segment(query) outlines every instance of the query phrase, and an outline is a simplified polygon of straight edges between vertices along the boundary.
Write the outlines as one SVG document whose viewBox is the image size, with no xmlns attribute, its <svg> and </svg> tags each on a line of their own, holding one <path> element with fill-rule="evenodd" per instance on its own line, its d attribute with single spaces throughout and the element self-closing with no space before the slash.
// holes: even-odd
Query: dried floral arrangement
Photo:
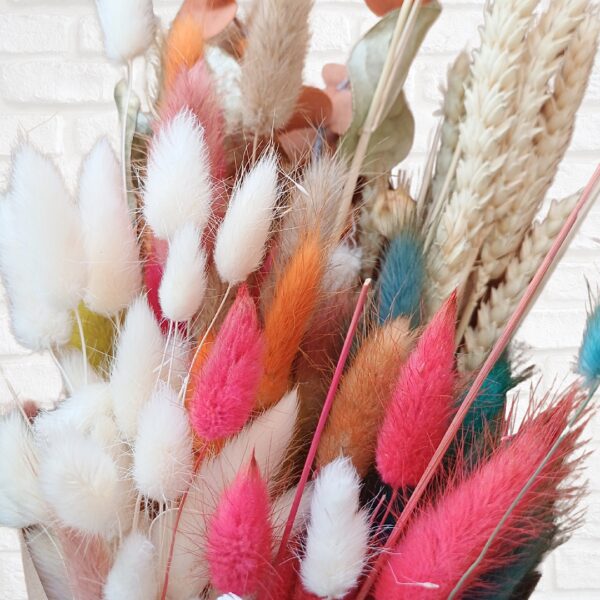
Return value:
<svg viewBox="0 0 600 600">
<path fill-rule="evenodd" d="M 542 207 L 568 144 L 596 53 L 600 21 L 589 0 L 557 0 L 540 12 L 537 0 L 498 0 L 486 6 L 479 49 L 459 55 L 449 69 L 440 124 L 418 186 L 396 171 L 412 145 L 414 120 L 402 90 L 411 62 L 442 7 L 435 1 L 366 0 L 381 20 L 355 45 L 347 64 L 324 67 L 324 90 L 302 85 L 312 0 L 254 0 L 243 18 L 234 0 L 186 0 L 167 32 L 162 30 L 149 0 L 96 0 L 107 56 L 128 70 L 114 92 L 122 123 L 120 161 L 106 139 L 99 140 L 83 162 L 75 202 L 55 165 L 24 140 L 14 151 L 10 185 L 0 205 L 0 268 L 9 299 L 14 335 L 27 349 L 51 352 L 64 379 L 64 396 L 49 410 L 15 397 L 15 408 L 0 419 L 0 524 L 20 529 L 30 598 L 52 600 L 191 600 L 200 598 L 517 599 L 529 597 L 539 580 L 538 564 L 578 523 L 577 501 L 585 488 L 578 477 L 591 400 L 600 380 L 600 308 L 592 308 L 577 364 L 578 380 L 554 396 L 531 391 L 525 416 L 518 418 L 507 392 L 532 376 L 508 344 L 582 215 L 599 192 L 600 170 L 582 192 Z M 132 91 L 133 58 L 145 56 L 147 100 Z"/>
</svg>

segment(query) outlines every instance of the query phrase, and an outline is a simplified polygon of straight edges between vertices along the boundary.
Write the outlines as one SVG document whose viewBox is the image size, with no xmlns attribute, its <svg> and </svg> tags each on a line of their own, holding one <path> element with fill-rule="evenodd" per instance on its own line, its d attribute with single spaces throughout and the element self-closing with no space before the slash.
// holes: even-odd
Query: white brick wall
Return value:
<svg viewBox="0 0 600 600">
<path fill-rule="evenodd" d="M 120 71 L 104 61 L 92 0 L 0 0 L 0 190 L 4 188 L 11 146 L 21 132 L 26 132 L 44 150 L 58 157 L 69 182 L 73 187 L 81 156 L 101 133 L 116 136 L 116 115 L 112 103 L 112 90 Z M 596 238 L 600 238 L 600 205 L 594 208 L 520 332 L 520 338 L 531 345 L 545 385 L 563 381 L 569 370 L 585 319 L 586 277 L 594 289 L 600 284 L 600 254 Z M 429 35 L 409 77 L 406 88 L 416 118 L 417 130 L 414 150 L 407 162 L 415 170 L 421 167 L 440 98 L 438 89 L 448 62 L 464 45 L 475 45 L 482 16 L 482 0 L 444 0 L 444 12 Z M 600 454 L 588 460 L 592 492 L 587 503 L 589 508 L 584 527 L 544 564 L 544 578 L 535 598 L 592 600 L 600 595 Z M 330 61 L 343 62 L 353 41 L 376 21 L 360 0 L 317 0 L 313 22 L 314 36 L 306 74 L 310 82 L 319 83 L 322 63 Z M 579 188 L 590 175 L 600 156 L 600 62 L 593 72 L 592 83 L 581 113 L 572 148 L 555 184 L 555 193 L 562 196 Z M 3 370 L 21 395 L 49 400 L 58 394 L 59 380 L 48 358 L 23 353 L 8 333 L 6 307 L 0 295 L 0 359 Z M 26 598 L 13 533 L 0 529 L 0 600 L 22 600 Z M 155 0 L 157 13 L 169 19 L 177 10 L 177 0 Z M 600 419 L 591 426 L 592 446 L 600 446 Z M 0 402 L 9 398 L 4 383 L 0 381 Z"/>
</svg>

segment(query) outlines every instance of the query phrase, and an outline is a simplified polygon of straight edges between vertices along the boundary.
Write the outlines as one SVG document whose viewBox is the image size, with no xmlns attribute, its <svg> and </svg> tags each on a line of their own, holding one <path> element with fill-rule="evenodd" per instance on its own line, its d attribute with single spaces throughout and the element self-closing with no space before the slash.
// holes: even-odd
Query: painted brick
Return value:
<svg viewBox="0 0 600 600">
<path fill-rule="evenodd" d="M 4 101 L 28 103 L 48 103 L 111 102 L 115 78 L 115 69 L 105 62 L 79 62 L 51 59 L 45 60 L 5 63 L 0 70 L 0 96 Z"/>
<path fill-rule="evenodd" d="M 19 552 L 0 552 L 0 597 L 10 600 L 27 600 L 27 594 L 24 581 L 22 575 L 21 557 Z"/>
<path fill-rule="evenodd" d="M 55 113 L 45 114 L 9 114 L 5 113 L 0 115 L 0 130 L 3 134 L 0 138 L 0 155 L 9 156 L 18 140 L 24 137 L 28 139 L 46 153 L 57 154 L 63 150 L 63 138 L 64 118 Z"/>
<path fill-rule="evenodd" d="M 600 565 L 600 545 L 596 542 L 580 541 L 577 548 L 568 545 L 556 550 L 556 580 L 559 588 L 567 590 L 573 590 L 600 589 L 600 570 L 597 565 Z"/>
<path fill-rule="evenodd" d="M 5 14 L 0 19 L 0 52 L 19 53 L 65 52 L 69 50 L 71 45 L 71 37 L 70 32 L 74 21 L 68 17 L 56 15 L 30 14 Z"/>
</svg>

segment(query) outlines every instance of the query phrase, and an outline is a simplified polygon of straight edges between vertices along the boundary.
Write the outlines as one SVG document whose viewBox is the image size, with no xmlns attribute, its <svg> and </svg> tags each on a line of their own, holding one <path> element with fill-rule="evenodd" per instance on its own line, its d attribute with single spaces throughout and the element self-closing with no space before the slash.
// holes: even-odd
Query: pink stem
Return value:
<svg viewBox="0 0 600 600">
<path fill-rule="evenodd" d="M 390 555 L 390 551 L 394 547 L 442 460 L 488 375 L 515 333 L 544 280 L 546 275 L 553 265 L 578 220 L 580 214 L 586 206 L 589 200 L 595 196 L 594 191 L 600 180 L 600 164 L 584 190 L 577 204 L 564 224 L 548 253 L 532 279 L 518 305 L 484 363 L 426 469 L 394 527 L 386 543 L 374 564 L 372 569 L 357 595 L 356 600 L 366 600 L 368 594 L 376 580 L 379 572 Z"/>
<path fill-rule="evenodd" d="M 359 320 L 365 305 L 369 288 L 371 284 L 371 279 L 367 279 L 364 283 L 360 294 L 357 303 L 333 377 L 332 381 L 325 400 L 303 469 L 282 537 L 275 564 L 278 564 L 285 554 L 285 549 L 289 540 L 305 487 L 308 481 L 322 434 L 326 424 L 352 344 Z"/>
<path fill-rule="evenodd" d="M 382 518 L 380 521 L 376 534 L 378 534 L 384 528 L 386 521 L 390 514 L 393 509 L 395 503 L 396 503 L 398 496 L 398 488 L 394 488 L 392 491 L 392 494 Z"/>
</svg>

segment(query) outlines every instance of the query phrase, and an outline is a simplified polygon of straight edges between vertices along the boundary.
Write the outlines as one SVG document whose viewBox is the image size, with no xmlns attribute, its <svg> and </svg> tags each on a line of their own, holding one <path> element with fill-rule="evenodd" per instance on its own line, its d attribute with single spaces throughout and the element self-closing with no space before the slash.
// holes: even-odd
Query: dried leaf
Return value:
<svg viewBox="0 0 600 600">
<path fill-rule="evenodd" d="M 441 8 L 436 1 L 419 9 L 415 25 L 405 51 L 400 59 L 383 113 L 382 121 L 378 129 L 372 134 L 367 155 L 363 164 L 368 167 L 376 162 L 378 171 L 389 170 L 406 157 L 412 145 L 414 134 L 414 124 L 411 112 L 402 93 L 402 89 L 406 74 L 427 32 L 439 15 Z M 384 65 L 398 16 L 398 10 L 390 13 L 380 21 L 357 43 L 352 52 L 348 64 L 353 103 L 353 119 L 350 128 L 342 139 L 342 149 L 347 155 L 351 155 L 356 147 Z"/>
</svg>

